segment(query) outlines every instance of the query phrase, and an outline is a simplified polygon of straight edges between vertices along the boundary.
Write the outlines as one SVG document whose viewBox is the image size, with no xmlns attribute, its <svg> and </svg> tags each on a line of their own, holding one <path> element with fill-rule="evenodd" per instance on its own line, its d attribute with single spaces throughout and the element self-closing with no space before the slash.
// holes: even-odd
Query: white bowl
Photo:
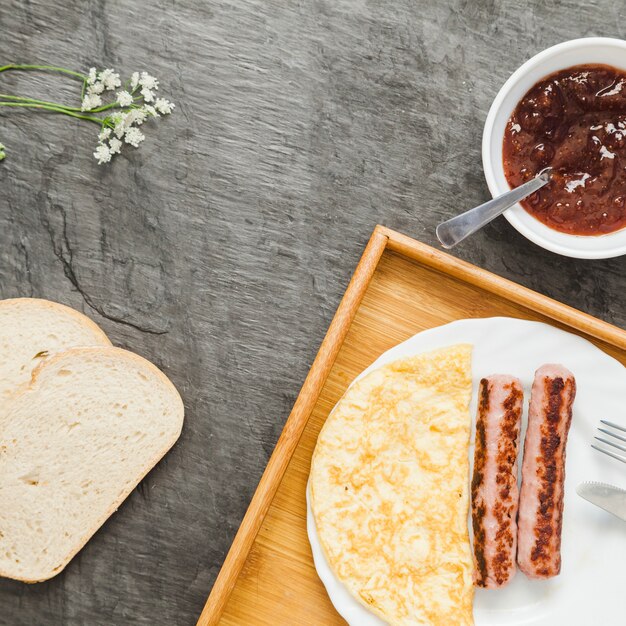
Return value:
<svg viewBox="0 0 626 626">
<path fill-rule="evenodd" d="M 573 40 L 556 45 L 541 52 L 522 65 L 506 82 L 497 95 L 489 111 L 483 132 L 482 151 L 483 166 L 487 183 L 491 193 L 494 197 L 510 190 L 504 173 L 502 151 L 503 138 L 507 122 L 516 106 L 529 89 L 549 74 L 578 64 L 607 64 L 626 71 L 626 41 L 610 38 L 593 37 Z M 532 216 L 518 204 L 503 213 L 507 220 L 522 234 L 535 243 L 558 254 L 576 258 L 595 259 L 614 257 L 626 254 L 626 229 L 599 236 L 579 236 L 562 233 L 548 227 Z"/>
</svg>

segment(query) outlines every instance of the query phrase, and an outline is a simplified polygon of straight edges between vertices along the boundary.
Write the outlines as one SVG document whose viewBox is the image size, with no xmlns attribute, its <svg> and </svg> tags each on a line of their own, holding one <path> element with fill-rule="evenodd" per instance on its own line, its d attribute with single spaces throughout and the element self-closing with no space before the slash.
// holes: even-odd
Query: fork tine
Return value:
<svg viewBox="0 0 626 626">
<path fill-rule="evenodd" d="M 623 432 L 626 432 L 626 428 L 622 426 L 616 424 L 605 420 L 600 420 L 601 422 L 602 423 L 606 425 L 619 430 Z"/>
<path fill-rule="evenodd" d="M 602 428 L 598 428 L 599 431 L 617 439 L 621 441 L 622 441 L 626 442 L 626 437 L 614 433 L 608 430 Z"/>
<path fill-rule="evenodd" d="M 591 443 L 591 447 L 596 450 L 609 456 L 624 463 L 626 463 L 626 459 L 625 458 L 606 450 Z"/>
<path fill-rule="evenodd" d="M 601 442 L 611 446 L 618 449 L 623 452 L 626 452 L 626 447 L 620 445 L 603 438 L 599 437 L 593 437 L 597 440 Z"/>
</svg>

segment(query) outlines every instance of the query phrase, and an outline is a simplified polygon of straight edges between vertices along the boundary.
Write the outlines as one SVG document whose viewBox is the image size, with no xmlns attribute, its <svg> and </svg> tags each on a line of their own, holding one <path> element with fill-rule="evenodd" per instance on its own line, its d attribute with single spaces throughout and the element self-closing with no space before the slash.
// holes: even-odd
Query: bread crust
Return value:
<svg viewBox="0 0 626 626">
<path fill-rule="evenodd" d="M 104 332 L 95 322 L 85 315 L 68 306 L 52 301 L 37 298 L 22 297 L 0 300 L 0 308 L 8 308 L 18 306 L 29 306 L 34 308 L 38 307 L 56 312 L 67 317 L 72 317 L 91 332 L 103 345 L 112 345 L 111 341 Z"/>
</svg>

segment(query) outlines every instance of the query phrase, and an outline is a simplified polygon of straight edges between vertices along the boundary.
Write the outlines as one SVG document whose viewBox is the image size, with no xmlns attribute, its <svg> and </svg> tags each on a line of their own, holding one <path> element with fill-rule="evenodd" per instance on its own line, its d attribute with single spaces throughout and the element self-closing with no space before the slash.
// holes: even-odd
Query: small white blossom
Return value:
<svg viewBox="0 0 626 626">
<path fill-rule="evenodd" d="M 117 92 L 117 101 L 120 106 L 125 107 L 129 106 L 133 104 L 133 98 L 131 94 L 125 90 Z"/>
<path fill-rule="evenodd" d="M 175 107 L 174 103 L 164 98 L 157 98 L 156 94 L 159 87 L 158 80 L 146 72 L 133 72 L 130 78 L 123 87 L 118 73 L 111 69 L 104 69 L 99 71 L 95 68 L 90 68 L 86 81 L 82 106 L 83 112 L 101 108 L 105 101 L 110 108 L 117 104 L 121 109 L 97 117 L 103 121 L 98 137 L 98 144 L 93 153 L 99 164 L 110 162 L 114 156 L 120 153 L 125 143 L 137 148 L 145 139 L 145 134 L 138 128 L 151 117 L 158 118 L 162 115 L 170 115 Z M 139 92 L 143 101 L 140 106 L 136 103 Z M 0 161 L 4 156 L 3 147 L 0 143 Z M 116 90 L 115 94 L 107 98 L 106 92 Z"/>
<path fill-rule="evenodd" d="M 121 81 L 118 73 L 117 73 L 112 69 L 105 69 L 98 75 L 98 80 L 103 83 L 105 89 L 112 90 L 120 86 L 121 86 Z"/>
<path fill-rule="evenodd" d="M 119 153 L 122 145 L 122 141 L 114 137 L 115 138 L 111 138 L 110 143 L 109 141 L 110 153 L 113 155 Z"/>
<path fill-rule="evenodd" d="M 138 128 L 133 127 L 126 129 L 125 138 L 125 142 L 137 148 L 141 142 L 145 139 L 145 136 Z"/>
<path fill-rule="evenodd" d="M 126 119 L 128 126 L 135 125 L 140 126 L 146 120 L 147 116 L 146 107 L 139 108 L 135 108 L 129 111 Z"/>
<path fill-rule="evenodd" d="M 153 105 L 145 104 L 142 108 L 145 114 L 145 116 L 159 117 L 159 114 Z"/>
<path fill-rule="evenodd" d="M 0 143 L 0 161 L 4 160 L 6 156 L 6 151 L 5 153 L 6 148 L 5 148 L 4 144 Z"/>
<path fill-rule="evenodd" d="M 100 96 L 96 94 L 87 94 L 83 99 L 81 107 L 81 111 L 89 111 L 94 109 L 102 105 L 102 100 Z"/>
<path fill-rule="evenodd" d="M 96 149 L 94 153 L 94 157 L 98 160 L 98 164 L 101 164 L 110 162 L 112 154 L 110 148 L 105 144 L 99 144 Z"/>
<path fill-rule="evenodd" d="M 144 88 L 150 90 L 158 90 L 158 80 L 154 77 L 148 74 L 147 72 L 143 71 L 139 80 L 139 84 Z"/>
<path fill-rule="evenodd" d="M 87 90 L 87 94 L 91 95 L 96 94 L 101 94 L 104 90 L 104 85 L 100 82 L 96 82 L 88 86 Z"/>
<path fill-rule="evenodd" d="M 175 106 L 174 104 L 163 98 L 157 98 L 154 107 L 159 113 L 164 115 L 166 114 L 170 114 Z"/>
<path fill-rule="evenodd" d="M 118 139 L 123 136 L 127 128 L 127 113 L 118 113 L 110 117 L 114 124 L 113 132 Z"/>
<path fill-rule="evenodd" d="M 155 101 L 154 92 L 148 88 L 144 87 L 141 91 L 141 94 L 145 102 L 151 102 Z"/>
</svg>

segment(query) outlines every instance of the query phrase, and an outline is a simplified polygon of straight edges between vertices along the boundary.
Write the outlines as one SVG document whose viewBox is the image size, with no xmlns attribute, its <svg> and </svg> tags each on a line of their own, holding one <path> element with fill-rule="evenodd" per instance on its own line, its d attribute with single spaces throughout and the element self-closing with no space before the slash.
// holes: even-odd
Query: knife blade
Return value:
<svg viewBox="0 0 626 626">
<path fill-rule="evenodd" d="M 626 522 L 626 490 L 607 484 L 595 482 L 586 482 L 580 484 L 576 490 L 577 494 L 588 501 L 621 519 Z"/>
</svg>

